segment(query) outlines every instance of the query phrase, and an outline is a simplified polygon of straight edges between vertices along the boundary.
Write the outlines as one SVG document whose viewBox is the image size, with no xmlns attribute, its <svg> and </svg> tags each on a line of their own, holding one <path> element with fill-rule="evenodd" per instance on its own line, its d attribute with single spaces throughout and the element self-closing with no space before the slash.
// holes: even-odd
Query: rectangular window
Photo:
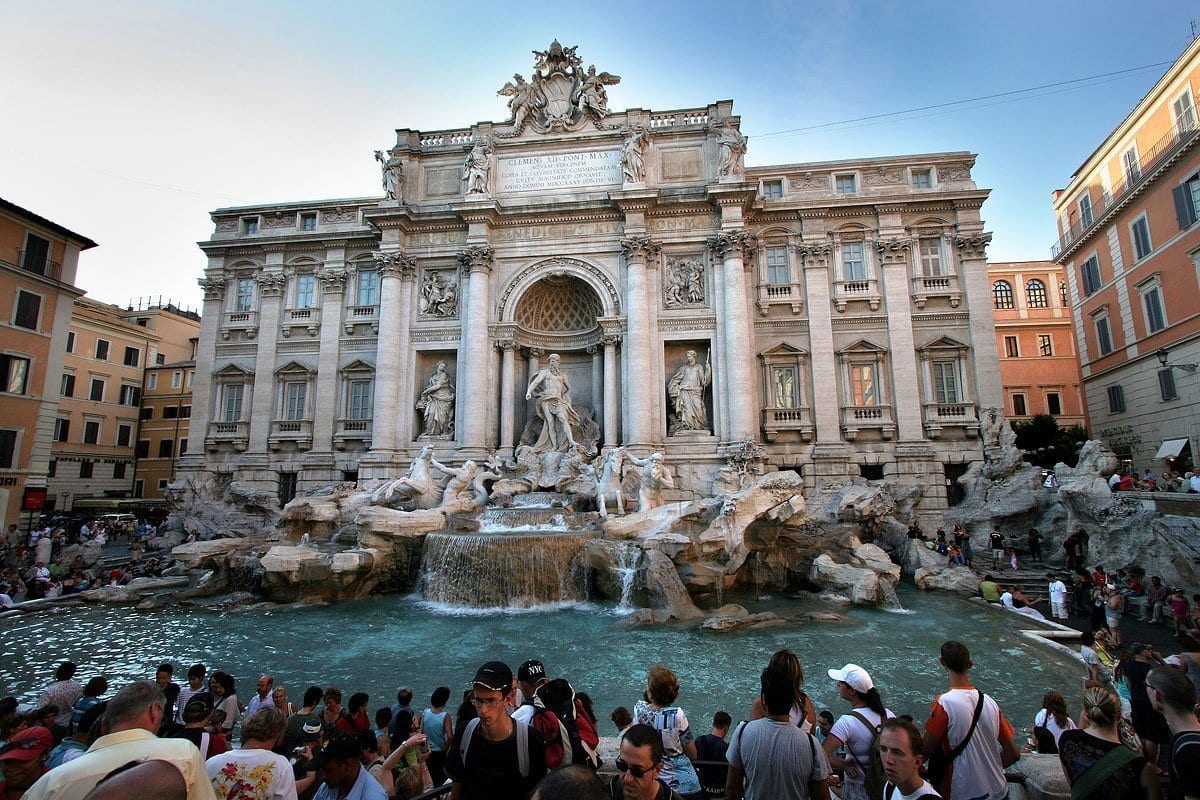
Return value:
<svg viewBox="0 0 1200 800">
<path fill-rule="evenodd" d="M 1027 413 L 1026 396 L 1022 393 L 1014 393 L 1012 396 L 1012 403 L 1014 416 L 1025 416 Z"/>
<path fill-rule="evenodd" d="M 349 385 L 348 418 L 358 420 L 370 419 L 371 415 L 371 380 L 352 380 Z"/>
<path fill-rule="evenodd" d="M 795 408 L 799 406 L 796 379 L 796 371 L 794 367 L 772 367 L 773 401 L 775 408 Z"/>
<path fill-rule="evenodd" d="M 1155 333 L 1165 328 L 1165 316 L 1162 301 L 1161 286 L 1154 284 L 1141 293 L 1145 314 L 1148 333 Z"/>
<path fill-rule="evenodd" d="M 128 447 L 131 441 L 132 429 L 131 425 L 119 424 L 117 430 L 116 444 L 120 447 Z"/>
<path fill-rule="evenodd" d="M 150 440 L 139 440 L 135 449 L 135 458 L 140 459 L 145 459 L 149 457 L 150 447 Z"/>
<path fill-rule="evenodd" d="M 1018 336 L 1005 336 L 1004 339 L 1005 351 L 1006 357 L 1013 358 L 1020 358 Z"/>
<path fill-rule="evenodd" d="M 47 477 L 51 478 L 56 477 L 57 467 L 57 459 L 51 459 L 48 466 Z"/>
<path fill-rule="evenodd" d="M 90 385 L 89 399 L 94 402 L 104 402 L 105 381 L 103 379 L 93 378 Z"/>
<path fill-rule="evenodd" d="M 257 234 L 258 230 L 259 222 L 257 217 L 242 218 L 242 230 L 243 234 L 248 235 Z"/>
<path fill-rule="evenodd" d="M 0 354 L 0 391 L 15 394 L 25 394 L 27 389 L 31 362 L 26 358 Z"/>
<path fill-rule="evenodd" d="M 181 438 L 179 441 L 178 451 L 178 455 L 181 456 L 186 455 L 188 447 L 188 438 Z"/>
<path fill-rule="evenodd" d="M 1115 385 L 1107 387 L 1107 394 L 1110 414 L 1121 413 L 1125 411 L 1125 400 L 1122 385 Z"/>
<path fill-rule="evenodd" d="M 70 426 L 70 420 L 63 418 L 56 418 L 54 428 L 54 441 L 61 442 L 68 442 Z"/>
<path fill-rule="evenodd" d="M 172 439 L 165 439 L 159 442 L 158 455 L 159 458 L 172 458 L 174 443 Z"/>
<path fill-rule="evenodd" d="M 767 280 L 769 284 L 774 286 L 787 285 L 790 281 L 788 258 L 788 251 L 786 246 L 766 247 Z"/>
<path fill-rule="evenodd" d="M 180 418 L 190 418 L 191 414 L 191 405 L 184 405 L 180 407 Z"/>
<path fill-rule="evenodd" d="M 843 267 L 843 281 L 857 281 L 866 280 L 867 274 L 864 247 L 863 242 L 852 242 L 842 244 L 841 248 Z"/>
<path fill-rule="evenodd" d="M 919 255 L 921 263 L 922 275 L 926 277 L 937 277 L 943 275 L 942 251 L 940 239 L 932 238 L 921 238 L 919 242 Z"/>
<path fill-rule="evenodd" d="M 927 189 L 932 188 L 933 183 L 932 178 L 932 169 L 912 170 L 912 187 L 916 189 Z"/>
<path fill-rule="evenodd" d="M 1127 150 L 1123 155 L 1122 159 L 1125 176 L 1128 183 L 1133 183 L 1140 179 L 1141 175 L 1140 163 L 1137 150 L 1135 145 Z"/>
<path fill-rule="evenodd" d="M 296 275 L 295 301 L 294 308 L 305 309 L 314 307 L 315 276 L 311 274 Z"/>
<path fill-rule="evenodd" d="M 855 406 L 874 406 L 879 405 L 880 399 L 877 377 L 876 365 L 852 365 L 851 370 L 851 389 L 852 399 Z"/>
<path fill-rule="evenodd" d="M 1177 392 L 1172 368 L 1168 367 L 1158 371 L 1158 379 L 1161 401 L 1167 401 L 1177 399 Z"/>
<path fill-rule="evenodd" d="M 247 312 L 252 310 L 254 299 L 254 278 L 239 278 L 236 283 L 235 290 L 235 299 L 234 312 Z"/>
<path fill-rule="evenodd" d="M 938 361 L 932 362 L 932 369 L 935 386 L 936 400 L 937 404 L 952 404 L 961 402 L 961 394 L 959 388 L 959 375 L 958 360 Z"/>
<path fill-rule="evenodd" d="M 1099 351 L 1100 355 L 1107 355 L 1113 351 L 1113 346 L 1109 322 L 1107 315 L 1102 315 L 1094 318 L 1094 324 L 1096 332 Z"/>
<path fill-rule="evenodd" d="M 194 370 L 188 370 L 185 375 L 185 387 L 189 389 L 193 386 L 194 374 Z"/>
<path fill-rule="evenodd" d="M 147 388 L 150 390 L 157 390 L 158 372 L 152 372 L 147 375 Z"/>
<path fill-rule="evenodd" d="M 93 478 L 94 462 L 90 460 L 84 460 L 80 462 L 79 471 L 79 478 Z"/>
<path fill-rule="evenodd" d="M 1131 230 L 1136 260 L 1140 260 L 1150 254 L 1152 250 L 1147 218 L 1144 214 L 1131 224 Z"/>
<path fill-rule="evenodd" d="M 1100 288 L 1101 284 L 1101 278 L 1099 265 L 1097 256 L 1093 255 L 1083 262 L 1081 266 L 1081 274 L 1083 287 L 1085 295 L 1090 295 Z"/>
<path fill-rule="evenodd" d="M 357 306 L 373 306 L 379 303 L 379 273 L 375 269 L 358 272 L 357 289 Z"/>
<path fill-rule="evenodd" d="M 838 194 L 851 194 L 857 192 L 856 176 L 853 174 L 835 175 L 835 189 Z"/>
<path fill-rule="evenodd" d="M 183 375 L 182 371 L 174 371 L 172 374 L 172 379 L 171 384 L 172 388 L 181 388 L 182 384 Z"/>
<path fill-rule="evenodd" d="M 783 188 L 782 181 L 776 180 L 774 181 L 764 181 L 763 186 L 763 195 L 764 199 L 781 199 L 783 195 Z"/>
<path fill-rule="evenodd" d="M 150 406 L 143 406 L 140 411 L 140 419 L 144 421 L 153 419 L 154 408 Z"/>
<path fill-rule="evenodd" d="M 101 425 L 99 421 L 91 420 L 86 420 L 83 437 L 83 443 L 88 444 L 99 444 L 100 430 Z"/>
<path fill-rule="evenodd" d="M 1042 356 L 1053 356 L 1052 335 L 1050 334 L 1038 334 L 1038 338 L 1039 354 Z"/>
<path fill-rule="evenodd" d="M 26 233 L 25 248 L 21 256 L 21 265 L 23 269 L 39 274 L 45 274 L 49 265 L 50 241 L 32 233 Z"/>
<path fill-rule="evenodd" d="M 118 462 L 113 465 L 113 479 L 124 479 L 126 475 L 126 462 Z"/>
<path fill-rule="evenodd" d="M 160 366 L 165 364 L 165 355 L 161 353 L 155 354 L 155 364 Z"/>
<path fill-rule="evenodd" d="M 74 397 L 75 377 L 73 374 L 63 374 L 61 377 L 60 395 L 64 397 Z"/>
<path fill-rule="evenodd" d="M 1048 392 L 1046 395 L 1048 413 L 1054 416 L 1061 415 L 1062 413 L 1061 395 L 1056 392 Z"/>
<path fill-rule="evenodd" d="M 17 460 L 16 446 L 17 438 L 17 431 L 9 429 L 0 429 L 0 468 L 8 469 L 13 467 Z"/>
<path fill-rule="evenodd" d="M 1195 129 L 1197 124 L 1195 109 L 1190 91 L 1187 91 L 1172 103 L 1177 132 L 1181 134 Z"/>
<path fill-rule="evenodd" d="M 1200 209 L 1200 172 L 1193 175 L 1173 189 L 1173 193 L 1178 225 L 1181 230 L 1189 227 L 1197 221 L 1198 216 L 1197 209 Z"/>
<path fill-rule="evenodd" d="M 1080 213 L 1081 225 L 1085 228 L 1093 224 L 1094 218 L 1092 205 L 1089 193 L 1085 192 L 1081 197 L 1078 204 Z"/>
<path fill-rule="evenodd" d="M 300 217 L 300 226 L 302 231 L 312 231 L 316 229 L 317 219 L 316 213 L 302 213 Z"/>
<path fill-rule="evenodd" d="M 37 330 L 40 313 L 41 297 L 34 293 L 18 290 L 17 295 L 15 313 L 13 321 L 14 325 L 31 330 Z"/>
<path fill-rule="evenodd" d="M 124 349 L 124 365 L 133 367 L 137 367 L 140 362 L 140 350 L 135 347 L 126 346 Z"/>
<path fill-rule="evenodd" d="M 99 339 L 95 342 L 94 357 L 98 360 L 108 360 L 110 345 L 110 341 Z"/>
<path fill-rule="evenodd" d="M 177 418 L 178 414 L 178 406 L 167 406 L 163 408 L 163 419 L 173 419 Z"/>
<path fill-rule="evenodd" d="M 241 420 L 244 389 L 244 384 L 228 384 L 223 387 L 222 400 L 222 420 L 226 422 L 236 422 Z"/>
<path fill-rule="evenodd" d="M 289 382 L 284 385 L 284 397 L 283 420 L 295 421 L 305 419 L 306 409 L 306 396 L 307 384 L 303 382 Z"/>
<path fill-rule="evenodd" d="M 140 401 L 140 389 L 139 387 L 126 384 L 122 384 L 120 390 L 119 403 L 123 405 L 137 406 Z"/>
<path fill-rule="evenodd" d="M 69 353 L 74 353 L 75 337 L 75 333 L 72 331 L 68 331 L 67 337 L 66 352 Z"/>
</svg>

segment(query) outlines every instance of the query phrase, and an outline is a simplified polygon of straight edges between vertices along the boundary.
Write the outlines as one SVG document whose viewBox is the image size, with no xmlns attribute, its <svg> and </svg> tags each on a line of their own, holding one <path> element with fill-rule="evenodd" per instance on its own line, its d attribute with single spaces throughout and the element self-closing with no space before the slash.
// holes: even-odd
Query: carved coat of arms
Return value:
<svg viewBox="0 0 1200 800">
<path fill-rule="evenodd" d="M 533 51 L 535 62 L 530 82 L 518 74 L 499 91 L 498 95 L 507 97 L 513 129 L 509 134 L 497 134 L 504 138 L 520 135 L 527 123 L 540 133 L 576 131 L 591 119 L 597 123 L 610 114 L 606 88 L 620 82 L 620 77 L 606 72 L 597 72 L 593 64 L 584 71 L 581 59 L 576 55 L 577 46 L 563 47 L 556 39 L 546 51 Z"/>
</svg>

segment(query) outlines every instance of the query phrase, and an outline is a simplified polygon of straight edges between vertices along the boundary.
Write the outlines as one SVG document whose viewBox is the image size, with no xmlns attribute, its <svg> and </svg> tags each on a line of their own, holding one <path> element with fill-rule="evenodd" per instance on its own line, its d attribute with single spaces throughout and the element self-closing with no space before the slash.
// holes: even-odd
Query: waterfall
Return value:
<svg viewBox="0 0 1200 800">
<path fill-rule="evenodd" d="M 639 546 L 629 543 L 622 543 L 620 550 L 616 570 L 621 579 L 621 596 L 616 610 L 623 612 L 630 612 L 634 610 L 631 603 L 633 590 L 637 572 L 637 567 L 641 552 Z"/>
<path fill-rule="evenodd" d="M 719 608 L 724 605 L 723 598 L 723 594 L 725 570 L 724 566 L 719 566 L 716 568 L 717 574 L 717 578 L 715 586 L 716 607 Z"/>
</svg>

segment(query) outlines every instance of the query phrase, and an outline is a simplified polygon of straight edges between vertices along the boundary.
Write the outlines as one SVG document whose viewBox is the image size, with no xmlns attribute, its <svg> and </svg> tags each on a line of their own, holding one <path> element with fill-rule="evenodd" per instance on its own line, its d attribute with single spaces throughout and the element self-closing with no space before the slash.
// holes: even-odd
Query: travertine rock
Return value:
<svg viewBox="0 0 1200 800">
<path fill-rule="evenodd" d="M 645 586 L 649 605 L 655 609 L 669 611 L 672 618 L 683 620 L 705 616 L 693 603 L 672 561 L 664 554 L 656 550 L 646 551 L 644 576 Z"/>
<path fill-rule="evenodd" d="M 767 612 L 752 614 L 745 608 L 736 604 L 728 604 L 716 610 L 713 615 L 704 621 L 700 627 L 709 630 L 726 631 L 752 627 L 761 627 L 785 623 L 784 619 L 773 613 Z"/>
<path fill-rule="evenodd" d="M 822 554 L 815 559 L 809 573 L 809 579 L 820 587 L 846 594 L 854 604 L 895 606 L 895 587 L 901 576 L 901 567 L 891 562 L 883 550 L 873 544 L 855 544 L 852 538 L 847 544 L 851 548 L 849 553 L 838 553 L 846 561 L 838 562 L 828 554 Z"/>
</svg>

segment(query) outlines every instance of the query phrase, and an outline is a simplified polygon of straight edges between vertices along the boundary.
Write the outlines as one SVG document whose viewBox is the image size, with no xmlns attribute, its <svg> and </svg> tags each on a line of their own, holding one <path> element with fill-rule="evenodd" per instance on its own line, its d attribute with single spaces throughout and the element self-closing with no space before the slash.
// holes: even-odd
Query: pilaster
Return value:
<svg viewBox="0 0 1200 800">
<path fill-rule="evenodd" d="M 266 453 L 271 425 L 275 417 L 275 398 L 276 386 L 275 375 L 277 342 L 279 334 L 281 308 L 286 286 L 286 278 L 282 270 L 284 253 L 280 250 L 267 252 L 264 270 L 257 275 L 259 298 L 259 329 L 256 354 L 255 377 L 249 424 L 248 453 Z"/>
<path fill-rule="evenodd" d="M 975 377 L 980 415 L 986 407 L 1004 409 L 1004 397 L 1000 375 L 991 292 L 986 260 L 986 249 L 992 238 L 992 233 L 980 232 L 955 236 L 954 243 L 957 251 L 969 319 Z"/>
<path fill-rule="evenodd" d="M 842 442 L 840 415 L 840 384 L 834 348 L 830 270 L 832 261 L 832 246 L 828 240 L 801 242 L 796 248 L 802 263 L 809 323 L 810 359 L 812 378 L 811 394 L 813 403 L 817 445 L 832 445 Z"/>
<path fill-rule="evenodd" d="M 910 285 L 911 264 L 910 257 L 912 242 L 910 238 L 888 238 L 875 242 L 881 267 L 887 311 L 887 321 L 892 377 L 892 393 L 890 400 L 895 414 L 898 442 L 924 441 L 923 404 L 913 330 Z"/>
<path fill-rule="evenodd" d="M 404 343 L 408 335 L 408 308 L 404 304 L 405 287 L 413 283 L 415 276 L 415 260 L 400 251 L 375 252 L 374 257 L 379 267 L 381 287 L 379 316 L 380 320 L 377 344 L 375 387 L 371 451 L 386 460 L 396 451 L 398 417 L 405 412 L 400 403 L 400 360 L 407 349 Z"/>
<path fill-rule="evenodd" d="M 462 405 L 463 419 L 457 420 L 456 429 L 460 435 L 460 446 L 468 457 L 485 455 L 489 447 L 487 432 L 487 409 L 490 390 L 488 309 L 489 303 L 490 276 L 493 262 L 493 249 L 485 244 L 473 244 L 466 247 L 457 257 L 469 274 L 467 304 L 461 333 L 457 390 L 464 398 Z"/>
<path fill-rule="evenodd" d="M 646 394 L 653 383 L 656 336 L 652 337 L 648 292 L 648 262 L 658 257 L 660 245 L 649 237 L 640 235 L 626 237 L 621 241 L 626 263 L 626 312 L 628 327 L 628 337 L 624 351 L 624 386 L 639 388 L 636 392 L 626 391 L 622 397 L 622 418 L 624 430 L 624 445 L 648 447 L 654 440 L 653 426 L 655 415 L 646 408 Z"/>
<path fill-rule="evenodd" d="M 728 406 L 728 430 L 720 437 L 726 441 L 758 440 L 757 402 L 755 388 L 754 342 L 745 275 L 745 262 L 747 253 L 752 253 L 757 244 L 753 236 L 741 228 L 721 232 L 707 243 L 715 258 L 722 262 L 723 302 L 717 324 L 725 350 L 723 381 L 726 386 Z"/>
<path fill-rule="evenodd" d="M 339 342 L 344 305 L 344 292 L 348 277 L 344 264 L 344 251 L 340 248 L 331 248 L 326 255 L 325 267 L 317 275 L 321 290 L 321 327 L 314 403 L 313 436 L 313 451 L 331 453 L 335 423 L 338 416 L 339 382 Z"/>
</svg>

